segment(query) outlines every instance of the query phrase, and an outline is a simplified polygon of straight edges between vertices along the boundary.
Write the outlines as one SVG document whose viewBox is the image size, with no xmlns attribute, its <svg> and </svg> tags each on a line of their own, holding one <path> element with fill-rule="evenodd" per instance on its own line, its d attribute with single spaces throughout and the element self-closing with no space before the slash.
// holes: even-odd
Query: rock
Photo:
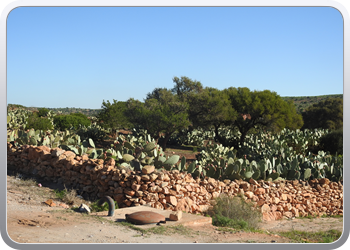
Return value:
<svg viewBox="0 0 350 250">
<path fill-rule="evenodd" d="M 150 176 L 145 174 L 146 175 L 142 175 L 141 178 L 143 181 L 150 181 Z"/>
<path fill-rule="evenodd" d="M 78 211 L 81 212 L 91 213 L 91 211 L 89 207 L 85 204 L 82 203 L 79 208 Z"/>
<path fill-rule="evenodd" d="M 113 167 L 115 166 L 115 160 L 113 158 L 109 158 L 105 161 L 105 165 Z"/>
<path fill-rule="evenodd" d="M 265 213 L 270 212 L 270 208 L 269 205 L 265 204 L 263 206 L 262 204 L 261 211 L 263 213 Z"/>
<path fill-rule="evenodd" d="M 167 203 L 168 203 L 174 206 L 177 206 L 177 200 L 175 196 L 166 196 L 166 198 L 165 198 Z"/>
<path fill-rule="evenodd" d="M 183 211 L 187 213 L 190 211 L 190 208 L 185 199 L 179 199 L 177 202 L 177 204 L 175 208 L 175 211 Z"/>
<path fill-rule="evenodd" d="M 318 183 L 321 184 L 327 184 L 327 186 L 330 182 L 330 180 L 326 178 L 322 178 L 324 179 L 319 179 Z"/>
<path fill-rule="evenodd" d="M 44 202 L 46 204 L 50 206 L 51 207 L 55 207 L 56 205 L 53 201 L 52 199 L 48 199 L 48 200 Z"/>
<path fill-rule="evenodd" d="M 60 203 L 59 206 L 64 208 L 67 209 L 70 207 L 68 205 L 64 203 Z"/>
<path fill-rule="evenodd" d="M 265 189 L 263 188 L 257 188 L 254 193 L 256 195 L 261 195 L 265 194 Z"/>
<path fill-rule="evenodd" d="M 145 174 L 149 174 L 153 172 L 154 172 L 155 168 L 155 166 L 151 165 L 145 165 L 142 169 L 142 173 Z"/>
<path fill-rule="evenodd" d="M 169 220 L 173 221 L 177 221 L 181 220 L 182 216 L 182 211 L 176 211 L 172 212 L 169 216 Z"/>
<path fill-rule="evenodd" d="M 248 199 L 252 199 L 254 196 L 253 192 L 249 191 L 247 191 L 246 193 L 245 191 L 245 195 Z"/>
<path fill-rule="evenodd" d="M 244 192 L 249 191 L 250 187 L 250 184 L 247 182 L 243 182 L 240 184 L 240 188 L 242 188 Z"/>
</svg>

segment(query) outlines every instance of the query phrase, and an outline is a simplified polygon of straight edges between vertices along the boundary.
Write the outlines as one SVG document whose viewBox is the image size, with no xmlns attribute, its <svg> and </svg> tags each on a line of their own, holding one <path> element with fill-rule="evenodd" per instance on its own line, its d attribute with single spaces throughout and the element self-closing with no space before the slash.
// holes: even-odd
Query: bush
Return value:
<svg viewBox="0 0 350 250">
<path fill-rule="evenodd" d="M 92 123 L 91 122 L 84 114 L 78 113 L 72 113 L 74 114 L 67 115 L 63 115 L 55 116 L 54 118 L 54 122 L 56 129 L 61 130 L 61 131 L 68 130 L 72 128 L 77 129 L 81 126 L 80 125 L 88 127 L 86 126 L 88 126 Z"/>
<path fill-rule="evenodd" d="M 26 128 L 28 129 L 41 130 L 45 131 L 50 130 L 52 130 L 54 127 L 50 120 L 47 118 L 42 117 L 38 117 L 36 113 L 34 113 L 28 117 L 27 122 Z"/>
<path fill-rule="evenodd" d="M 39 108 L 38 111 L 38 113 L 37 113 L 39 117 L 46 117 L 50 110 L 46 108 Z"/>
<path fill-rule="evenodd" d="M 320 138 L 320 150 L 327 151 L 331 153 L 329 154 L 335 155 L 336 153 L 341 154 L 343 154 L 343 130 L 341 129 L 337 130 L 336 130 L 324 135 Z"/>
<path fill-rule="evenodd" d="M 254 208 L 253 204 L 245 201 L 243 197 L 238 196 L 232 197 L 225 195 L 221 195 L 214 199 L 214 204 L 212 208 L 207 212 L 213 219 L 213 225 L 218 226 L 222 226 L 235 228 L 240 229 L 254 229 L 258 228 L 258 224 L 261 219 L 261 215 L 260 211 L 256 208 Z"/>
<path fill-rule="evenodd" d="M 213 218 L 213 224 L 216 226 L 225 227 L 229 227 L 237 229 L 245 229 L 248 227 L 248 223 L 246 221 L 242 220 L 234 220 L 224 216 L 216 215 Z"/>
</svg>

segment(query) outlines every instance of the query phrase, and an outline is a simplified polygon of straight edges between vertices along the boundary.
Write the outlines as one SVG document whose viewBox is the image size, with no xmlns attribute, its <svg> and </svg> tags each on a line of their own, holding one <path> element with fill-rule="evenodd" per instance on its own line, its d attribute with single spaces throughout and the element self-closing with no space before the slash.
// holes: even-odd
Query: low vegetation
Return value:
<svg viewBox="0 0 350 250">
<path fill-rule="evenodd" d="M 341 232 L 337 230 L 331 230 L 324 232 L 307 232 L 303 231 L 291 230 L 292 231 L 284 232 L 280 232 L 279 235 L 291 239 L 292 243 L 331 243 L 337 241 L 341 236 L 342 232 Z"/>
<path fill-rule="evenodd" d="M 213 220 L 213 225 L 221 227 L 228 227 L 236 229 L 249 230 L 253 230 L 258 229 L 258 225 L 261 220 L 261 213 L 258 209 L 254 207 L 253 203 L 247 203 L 242 196 L 233 196 L 221 195 L 213 200 L 213 207 L 206 213 L 211 216 Z"/>
</svg>

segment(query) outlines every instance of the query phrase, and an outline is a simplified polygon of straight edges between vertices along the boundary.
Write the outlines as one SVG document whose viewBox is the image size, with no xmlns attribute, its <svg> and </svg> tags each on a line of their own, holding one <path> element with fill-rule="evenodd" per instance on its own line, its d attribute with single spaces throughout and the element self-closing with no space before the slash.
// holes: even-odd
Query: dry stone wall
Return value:
<svg viewBox="0 0 350 250">
<path fill-rule="evenodd" d="M 156 170 L 153 166 L 144 166 L 142 170 L 137 172 L 126 169 L 116 168 L 114 159 L 109 159 L 105 161 L 101 159 L 89 159 L 87 155 L 79 156 L 70 151 L 66 151 L 59 148 L 50 148 L 43 146 L 24 146 L 17 148 L 8 143 L 7 158 L 7 163 L 18 171 L 39 176 L 51 181 L 57 181 L 73 188 L 82 190 L 85 198 L 95 200 L 107 195 L 113 197 L 118 203 L 120 207 L 138 206 L 147 204 L 155 208 L 193 213 L 204 213 L 211 205 L 211 200 L 223 193 L 230 195 L 242 195 L 246 201 L 254 202 L 261 210 L 264 220 L 276 220 L 285 217 L 295 217 L 313 215 L 343 215 L 343 185 L 339 182 L 331 182 L 327 179 L 310 180 L 309 182 L 296 181 L 288 181 L 270 182 L 261 180 L 257 181 L 252 179 L 248 182 L 240 180 L 233 181 L 229 180 L 219 181 L 212 178 L 195 179 L 189 174 L 177 171 Z"/>
</svg>

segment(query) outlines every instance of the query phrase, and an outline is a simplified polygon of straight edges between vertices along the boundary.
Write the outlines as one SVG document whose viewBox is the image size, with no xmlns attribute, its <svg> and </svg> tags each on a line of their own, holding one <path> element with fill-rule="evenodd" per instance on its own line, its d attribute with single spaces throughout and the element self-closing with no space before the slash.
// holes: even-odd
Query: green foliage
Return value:
<svg viewBox="0 0 350 250">
<path fill-rule="evenodd" d="M 133 124 L 137 125 L 142 128 L 147 130 L 157 142 L 163 134 L 164 138 L 160 143 L 164 150 L 165 150 L 167 142 L 172 134 L 177 131 L 188 127 L 190 123 L 188 117 L 188 104 L 179 100 L 177 96 L 173 95 L 171 91 L 164 89 L 156 89 L 148 95 L 150 99 L 146 99 L 144 103 L 133 99 L 128 99 L 128 109 L 127 114 Z"/>
<path fill-rule="evenodd" d="M 251 91 L 247 88 L 235 88 L 231 87 L 224 90 L 228 95 L 232 106 L 239 114 L 233 125 L 235 127 L 240 131 L 241 135 L 239 142 L 239 146 L 243 144 L 245 138 L 250 130 L 254 128 L 266 128 L 275 131 L 279 131 L 285 128 L 294 129 L 298 129 L 302 127 L 303 123 L 301 115 L 297 114 L 295 107 L 293 103 L 284 101 L 276 92 L 272 92 L 268 90 L 260 91 Z M 235 146 L 238 146 L 237 142 Z"/>
<path fill-rule="evenodd" d="M 38 113 L 37 113 L 39 117 L 46 117 L 50 111 L 49 109 L 45 108 L 39 108 L 38 111 Z"/>
<path fill-rule="evenodd" d="M 118 129 L 124 128 L 128 128 L 133 126 L 128 117 L 126 114 L 127 107 L 127 103 L 125 102 L 117 101 L 113 99 L 113 103 L 103 101 L 101 108 L 102 108 L 98 115 L 97 114 L 97 118 L 101 126 L 106 129 L 110 129 L 114 131 Z"/>
<path fill-rule="evenodd" d="M 343 128 L 343 98 L 329 98 L 325 100 L 317 103 L 306 109 L 302 114 L 304 122 L 303 128 L 315 129 L 316 128 L 330 129 L 335 130 Z"/>
<path fill-rule="evenodd" d="M 221 145 L 209 143 L 197 156 L 197 160 L 187 167 L 187 172 L 191 173 L 194 177 L 198 176 L 203 177 L 210 177 L 221 180 L 228 179 L 241 179 L 248 180 L 252 178 L 256 180 L 260 179 L 269 180 L 287 179 L 292 180 L 297 179 L 308 180 L 311 178 L 327 178 L 334 181 L 341 181 L 343 177 L 343 164 L 342 157 L 332 156 L 320 150 L 316 155 L 309 152 L 296 152 L 293 147 L 288 146 L 292 140 L 297 145 L 302 144 L 306 149 L 308 144 L 315 145 L 319 138 L 327 131 L 292 131 L 285 129 L 278 133 L 261 133 L 247 137 L 243 148 L 237 150 L 233 148 L 224 147 Z"/>
<path fill-rule="evenodd" d="M 59 115 L 55 116 L 53 120 L 54 124 L 57 129 L 62 131 L 74 128 L 77 129 L 81 126 L 80 125 L 88 127 L 91 123 L 91 122 L 84 114 L 76 113 L 72 113 L 74 114 L 66 115 Z"/>
<path fill-rule="evenodd" d="M 76 134 L 80 136 L 81 138 L 81 140 L 86 140 L 91 139 L 96 142 L 100 142 L 107 138 L 108 138 L 108 134 L 112 131 L 110 129 L 106 129 L 102 127 L 95 122 L 94 122 L 87 126 L 80 126 L 78 130 L 77 128 Z"/>
<path fill-rule="evenodd" d="M 341 231 L 336 230 L 332 230 L 317 232 L 307 232 L 303 231 L 293 230 L 286 232 L 280 232 L 279 234 L 284 237 L 290 238 L 295 243 L 331 243 L 336 241 L 341 237 L 342 233 Z"/>
<path fill-rule="evenodd" d="M 343 131 L 342 129 L 338 129 L 322 136 L 320 139 L 320 148 L 321 150 L 330 152 L 330 154 L 335 155 L 336 153 L 341 154 L 343 154 Z"/>
<path fill-rule="evenodd" d="M 45 117 L 38 116 L 37 114 L 31 114 L 27 119 L 27 123 L 26 128 L 30 129 L 39 130 L 43 130 L 43 131 L 55 129 L 50 119 Z"/>
<path fill-rule="evenodd" d="M 213 219 L 213 224 L 217 226 L 222 226 L 231 227 L 239 229 L 257 229 L 259 223 L 261 219 L 261 214 L 258 208 L 254 208 L 254 205 L 251 203 L 247 203 L 243 197 L 238 196 L 234 196 L 236 197 L 224 195 L 223 194 L 218 197 L 214 199 L 214 204 L 212 208 L 207 212 Z"/>
<path fill-rule="evenodd" d="M 328 95 L 312 96 L 308 96 L 288 97 L 281 97 L 286 101 L 292 101 L 295 105 L 298 113 L 300 114 L 306 110 L 308 108 L 314 104 L 319 103 L 317 102 L 323 101 L 329 98 L 343 98 L 343 94 L 337 94 L 333 95 Z"/>
<path fill-rule="evenodd" d="M 219 215 L 214 215 L 213 218 L 212 224 L 216 226 L 223 227 L 228 227 L 238 229 L 247 229 L 248 225 L 248 223 L 242 219 L 238 220 L 231 219 L 227 217 Z"/>
<path fill-rule="evenodd" d="M 54 192 L 57 198 L 63 200 L 67 193 L 67 190 L 65 189 L 62 190 L 56 189 L 52 192 Z"/>
<path fill-rule="evenodd" d="M 7 118 L 7 129 L 11 130 L 22 129 L 26 129 L 27 121 L 28 117 L 33 113 L 25 109 L 17 108 L 19 109 L 9 110 L 8 109 Z"/>
</svg>

